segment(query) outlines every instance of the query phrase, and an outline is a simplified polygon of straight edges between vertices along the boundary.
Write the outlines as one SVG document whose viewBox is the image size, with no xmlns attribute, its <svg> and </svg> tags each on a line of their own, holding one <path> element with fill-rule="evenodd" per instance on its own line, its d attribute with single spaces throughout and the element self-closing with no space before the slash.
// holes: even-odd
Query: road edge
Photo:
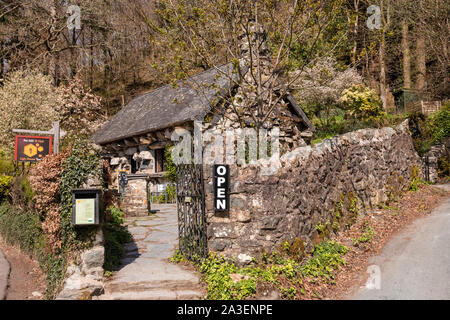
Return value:
<svg viewBox="0 0 450 320">
<path fill-rule="evenodd" d="M 8 283 L 10 272 L 10 265 L 5 256 L 3 252 L 0 249 L 0 300 L 5 300 L 6 298 Z"/>
</svg>

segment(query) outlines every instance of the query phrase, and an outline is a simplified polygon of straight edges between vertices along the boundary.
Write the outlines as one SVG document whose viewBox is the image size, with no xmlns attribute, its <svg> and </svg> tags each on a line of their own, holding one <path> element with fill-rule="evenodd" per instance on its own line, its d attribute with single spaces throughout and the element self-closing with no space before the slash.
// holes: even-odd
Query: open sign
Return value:
<svg viewBox="0 0 450 320">
<path fill-rule="evenodd" d="M 216 211 L 229 211 L 229 165 L 214 165 L 213 169 L 214 185 L 214 207 Z"/>
</svg>

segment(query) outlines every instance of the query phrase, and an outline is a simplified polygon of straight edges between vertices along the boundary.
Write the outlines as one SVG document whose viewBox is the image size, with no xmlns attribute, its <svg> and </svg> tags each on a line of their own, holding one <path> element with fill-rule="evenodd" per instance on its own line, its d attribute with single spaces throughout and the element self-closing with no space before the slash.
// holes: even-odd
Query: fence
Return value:
<svg viewBox="0 0 450 320">
<path fill-rule="evenodd" d="M 172 204 L 176 203 L 176 185 L 174 184 L 166 184 L 163 191 L 151 190 L 150 193 L 150 199 L 149 199 L 151 204 Z"/>
</svg>

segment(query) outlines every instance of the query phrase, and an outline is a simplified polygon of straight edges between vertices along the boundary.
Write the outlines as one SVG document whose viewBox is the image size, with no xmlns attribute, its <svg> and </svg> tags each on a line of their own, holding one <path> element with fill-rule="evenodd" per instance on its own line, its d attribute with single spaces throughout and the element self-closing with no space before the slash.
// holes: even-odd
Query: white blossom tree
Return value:
<svg viewBox="0 0 450 320">
<path fill-rule="evenodd" d="M 51 77 L 42 74 L 36 71 L 23 71 L 19 70 L 8 74 L 0 91 L 0 147 L 8 154 L 12 154 L 14 147 L 14 138 L 13 129 L 49 130 L 55 120 L 61 121 L 61 127 L 68 132 L 68 138 L 79 138 L 89 136 L 105 119 L 101 106 L 100 98 L 91 93 L 84 88 L 79 80 L 75 79 L 65 85 L 58 87 L 53 86 Z"/>
</svg>

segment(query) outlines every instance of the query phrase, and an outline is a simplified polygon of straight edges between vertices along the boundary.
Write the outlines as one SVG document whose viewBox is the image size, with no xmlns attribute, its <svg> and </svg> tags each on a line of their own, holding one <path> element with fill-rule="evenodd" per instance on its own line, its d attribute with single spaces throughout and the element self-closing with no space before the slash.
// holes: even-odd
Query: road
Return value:
<svg viewBox="0 0 450 320">
<path fill-rule="evenodd" d="M 3 253 L 0 248 L 0 300 L 4 300 L 6 297 L 8 282 L 10 271 L 10 266 Z"/>
<path fill-rule="evenodd" d="M 426 299 L 430 300 L 441 299 L 450 300 L 450 198 L 425 218 L 417 220 L 390 241 L 385 247 L 380 255 L 372 257 L 369 261 L 370 265 L 375 265 L 379 267 L 381 279 L 379 289 L 362 287 L 354 294 L 348 298 L 358 300 L 392 300 L 403 299 L 407 300 Z M 450 189 L 450 185 L 445 185 L 440 188 Z"/>
</svg>

